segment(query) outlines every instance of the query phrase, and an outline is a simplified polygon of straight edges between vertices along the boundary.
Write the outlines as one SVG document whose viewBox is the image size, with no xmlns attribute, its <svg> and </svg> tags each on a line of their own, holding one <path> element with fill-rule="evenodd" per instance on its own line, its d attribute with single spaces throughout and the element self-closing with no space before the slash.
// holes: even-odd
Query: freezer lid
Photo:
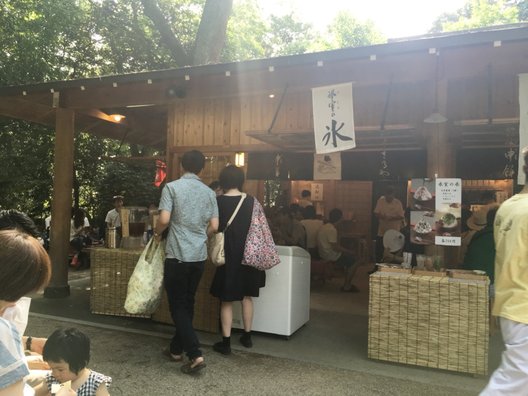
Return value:
<svg viewBox="0 0 528 396">
<path fill-rule="evenodd" d="M 295 246 L 285 246 L 277 245 L 277 248 L 279 256 L 288 256 L 299 257 L 303 258 L 310 259 L 310 254 L 305 250 L 299 247 Z"/>
</svg>

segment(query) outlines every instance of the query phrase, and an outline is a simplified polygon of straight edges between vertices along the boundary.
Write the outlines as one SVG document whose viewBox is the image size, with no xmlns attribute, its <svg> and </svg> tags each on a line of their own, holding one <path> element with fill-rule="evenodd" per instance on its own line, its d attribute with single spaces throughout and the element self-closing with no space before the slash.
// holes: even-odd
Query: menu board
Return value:
<svg viewBox="0 0 528 396">
<path fill-rule="evenodd" d="M 411 206 L 410 223 L 410 234 L 412 243 L 422 245 L 433 245 L 460 246 L 461 242 L 461 212 L 462 180 L 458 178 L 441 178 L 437 179 L 412 179 L 411 184 L 409 200 L 409 205 Z"/>
<path fill-rule="evenodd" d="M 461 212 L 462 190 L 462 180 L 458 178 L 437 178 L 435 190 L 436 191 L 435 200 L 436 211 L 435 212 L 435 227 L 436 231 L 435 242 L 436 245 L 456 246 L 460 246 L 461 242 Z"/>
</svg>

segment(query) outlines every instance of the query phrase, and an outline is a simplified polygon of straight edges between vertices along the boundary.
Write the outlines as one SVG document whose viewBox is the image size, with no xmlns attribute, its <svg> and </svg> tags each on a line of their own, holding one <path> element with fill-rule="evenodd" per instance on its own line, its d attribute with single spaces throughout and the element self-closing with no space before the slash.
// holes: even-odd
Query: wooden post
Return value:
<svg viewBox="0 0 528 396">
<path fill-rule="evenodd" d="M 447 122 L 432 124 L 423 123 L 427 146 L 427 176 L 431 178 L 439 177 L 444 178 L 456 177 L 456 147 L 450 139 L 449 120 Z M 456 265 L 458 248 L 448 247 L 434 245 L 426 247 L 425 251 L 427 255 L 438 255 L 442 257 L 445 267 L 451 267 Z M 446 115 L 447 101 L 447 82 L 445 79 L 438 82 L 438 110 L 441 114 Z"/>
<path fill-rule="evenodd" d="M 68 258 L 72 200 L 74 144 L 74 111 L 70 109 L 56 108 L 56 117 L 53 190 L 51 232 L 50 237 L 50 253 L 52 264 L 52 273 L 50 282 L 44 293 L 46 298 L 62 298 L 70 295 L 70 289 L 68 283 Z"/>
</svg>

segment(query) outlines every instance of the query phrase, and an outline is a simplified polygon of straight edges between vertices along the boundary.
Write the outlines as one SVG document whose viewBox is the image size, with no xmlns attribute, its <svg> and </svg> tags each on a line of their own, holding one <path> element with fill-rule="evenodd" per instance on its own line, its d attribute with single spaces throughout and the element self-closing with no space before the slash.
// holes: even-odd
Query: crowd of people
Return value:
<svg viewBox="0 0 528 396">
<path fill-rule="evenodd" d="M 164 265 L 164 285 L 176 330 L 164 354 L 172 360 L 182 362 L 181 371 L 187 374 L 197 373 L 206 366 L 198 337 L 193 327 L 195 294 L 202 275 L 207 257 L 206 240 L 217 231 L 225 232 L 225 265 L 217 267 L 209 292 L 221 301 L 220 316 L 222 339 L 213 345 L 213 350 L 224 355 L 231 354 L 231 334 L 233 318 L 233 302 L 241 303 L 244 332 L 238 341 L 246 348 L 252 348 L 253 299 L 266 284 L 265 272 L 243 264 L 244 248 L 254 209 L 256 198 L 243 193 L 244 173 L 240 168 L 230 164 L 221 171 L 217 185 L 207 187 L 198 176 L 205 166 L 205 158 L 201 152 L 194 150 L 183 154 L 181 164 L 184 173 L 180 178 L 164 185 L 158 209 L 159 219 L 152 233 L 157 243 L 166 235 L 166 257 Z M 50 260 L 33 222 L 23 213 L 14 210 L 0 211 L 0 285 L 0 395 L 107 395 L 112 378 L 88 368 L 90 356 L 90 339 L 77 329 L 58 329 L 46 339 L 22 335 L 27 315 L 22 313 L 23 297 L 46 286 L 51 276 Z M 506 348 L 501 365 L 494 373 L 482 395 L 501 394 L 521 394 L 528 386 L 527 356 L 528 352 L 528 320 L 526 316 L 528 300 L 528 281 L 525 265 L 528 254 L 528 228 L 526 224 L 528 213 L 528 184 L 522 191 L 499 206 L 492 195 L 483 196 L 484 205 L 464 218 L 463 245 L 460 266 L 485 271 L 491 281 L 490 296 L 494 297 L 493 314 L 499 318 Z M 338 228 L 343 219 L 342 210 L 333 208 L 325 221 L 317 215 L 309 194 L 303 192 L 299 203 L 267 212 L 275 243 L 300 246 L 308 250 L 313 258 L 327 260 L 344 269 L 345 277 L 342 291 L 359 291 L 352 283 L 358 265 L 356 253 L 339 244 Z M 402 250 L 409 249 L 404 225 L 410 223 L 400 201 L 395 198 L 393 188 L 389 187 L 377 203 L 374 212 L 379 221 L 378 238 L 383 249 L 375 252 L 381 261 L 391 256 L 396 262 Z M 49 373 L 37 383 L 26 383 L 29 367 L 24 351 L 42 356 Z M 83 246 L 83 232 L 89 225 L 83 211 L 73 211 L 72 216 L 70 242 L 79 252 Z M 404 240 L 395 244 L 383 244 L 383 236 L 401 231 Z M 110 212 L 107 218 L 112 227 L 118 226 L 117 217 Z M 524 170 L 528 175 L 528 150 L 523 150 Z M 116 213 L 123 200 L 119 195 L 114 201 Z"/>
</svg>

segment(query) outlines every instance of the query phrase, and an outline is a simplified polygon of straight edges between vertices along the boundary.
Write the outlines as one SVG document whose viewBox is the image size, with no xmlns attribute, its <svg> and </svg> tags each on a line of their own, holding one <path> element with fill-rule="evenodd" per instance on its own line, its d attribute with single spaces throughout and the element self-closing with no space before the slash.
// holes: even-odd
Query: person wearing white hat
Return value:
<svg viewBox="0 0 528 396">
<path fill-rule="evenodd" d="M 478 209 L 474 211 L 467 221 L 466 224 L 469 229 L 461 235 L 461 244 L 458 257 L 459 261 L 459 265 L 463 263 L 469 245 L 474 235 L 479 231 L 485 228 L 487 224 L 487 217 L 488 211 L 492 208 L 497 208 L 499 204 L 495 203 L 494 196 L 489 195 L 489 200 L 486 191 L 483 195 L 485 204 Z"/>
</svg>

